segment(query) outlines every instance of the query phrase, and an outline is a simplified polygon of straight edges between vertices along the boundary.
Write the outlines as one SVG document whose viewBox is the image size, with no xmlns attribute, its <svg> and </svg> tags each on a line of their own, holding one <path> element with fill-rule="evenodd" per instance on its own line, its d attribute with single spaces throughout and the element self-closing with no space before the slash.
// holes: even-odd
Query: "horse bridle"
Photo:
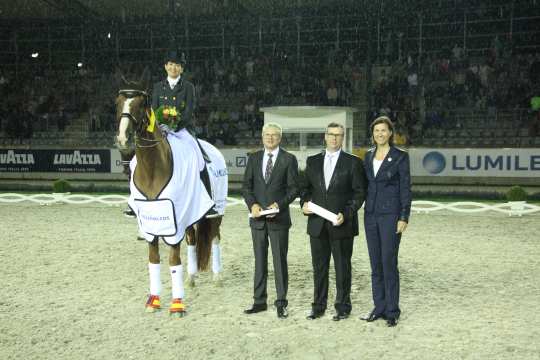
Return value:
<svg viewBox="0 0 540 360">
<path fill-rule="evenodd" d="M 154 147 L 158 145 L 163 139 L 152 139 L 144 138 L 137 134 L 142 132 L 145 125 L 145 121 L 139 121 L 135 116 L 128 112 L 122 112 L 119 118 L 126 117 L 136 124 L 137 128 L 135 130 L 135 146 L 143 148 L 150 147 Z M 118 95 L 122 95 L 129 99 L 139 96 L 143 96 L 144 100 L 144 108 L 148 109 L 150 106 L 149 94 L 145 91 L 136 89 L 121 89 L 118 91 Z M 137 139 L 143 140 L 151 143 L 151 145 L 143 145 L 137 142 Z M 146 115 L 147 119 L 148 121 L 148 115 Z"/>
</svg>

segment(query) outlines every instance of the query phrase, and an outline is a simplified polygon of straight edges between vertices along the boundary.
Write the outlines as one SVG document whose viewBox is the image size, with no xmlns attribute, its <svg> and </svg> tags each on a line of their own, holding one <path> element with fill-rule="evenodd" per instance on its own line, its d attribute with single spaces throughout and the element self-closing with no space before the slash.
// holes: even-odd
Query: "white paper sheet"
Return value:
<svg viewBox="0 0 540 360">
<path fill-rule="evenodd" d="M 308 202 L 308 209 L 317 215 L 318 215 L 331 222 L 335 225 L 337 224 L 337 214 L 335 214 L 324 208 L 318 205 L 311 202 Z"/>
<path fill-rule="evenodd" d="M 275 214 L 279 213 L 279 209 L 275 208 L 269 208 L 271 209 L 267 209 L 260 211 L 260 215 L 262 216 Z M 252 214 L 250 213 L 249 212 L 249 217 L 252 218 Z"/>
</svg>

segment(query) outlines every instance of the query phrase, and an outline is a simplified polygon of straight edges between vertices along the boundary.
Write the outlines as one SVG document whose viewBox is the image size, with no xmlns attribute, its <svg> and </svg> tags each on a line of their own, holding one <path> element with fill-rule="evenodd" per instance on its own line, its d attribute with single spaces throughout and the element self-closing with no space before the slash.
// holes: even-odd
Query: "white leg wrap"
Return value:
<svg viewBox="0 0 540 360">
<path fill-rule="evenodd" d="M 150 283 L 150 294 L 159 296 L 161 291 L 160 267 L 160 264 L 154 264 L 150 263 L 148 264 Z"/>
<path fill-rule="evenodd" d="M 222 272 L 221 271 L 221 252 L 220 245 L 218 244 L 212 244 L 212 270 L 214 274 Z"/>
<path fill-rule="evenodd" d="M 171 266 L 169 267 L 171 276 L 172 290 L 172 298 L 184 298 L 183 274 L 183 267 L 182 265 L 179 265 L 175 266 Z"/>
<path fill-rule="evenodd" d="M 187 248 L 187 267 L 188 273 L 189 275 L 193 275 L 197 273 L 197 262 L 196 247 L 193 245 L 188 245 Z"/>
</svg>

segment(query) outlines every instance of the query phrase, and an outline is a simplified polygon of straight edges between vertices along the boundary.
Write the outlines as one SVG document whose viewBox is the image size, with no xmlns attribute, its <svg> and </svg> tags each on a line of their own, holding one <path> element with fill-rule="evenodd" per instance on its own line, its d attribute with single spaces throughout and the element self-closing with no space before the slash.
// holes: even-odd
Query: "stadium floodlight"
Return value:
<svg viewBox="0 0 540 360">
<path fill-rule="evenodd" d="M 83 67 L 83 63 L 82 62 L 78 62 L 77 65 L 78 68 L 82 68 Z"/>
<path fill-rule="evenodd" d="M 111 38 L 111 34 L 110 31 L 107 35 L 107 38 L 110 39 Z"/>
<path fill-rule="evenodd" d="M 39 55 L 39 53 L 37 52 L 33 53 L 31 55 L 32 58 L 37 58 Z"/>
</svg>

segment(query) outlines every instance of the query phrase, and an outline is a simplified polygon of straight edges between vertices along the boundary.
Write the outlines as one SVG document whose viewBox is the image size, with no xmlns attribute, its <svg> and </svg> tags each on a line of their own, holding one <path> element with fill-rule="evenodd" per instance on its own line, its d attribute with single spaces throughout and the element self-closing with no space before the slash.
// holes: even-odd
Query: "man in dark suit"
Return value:
<svg viewBox="0 0 540 360">
<path fill-rule="evenodd" d="M 267 310 L 268 244 L 270 242 L 272 252 L 277 298 L 275 302 L 279 319 L 288 317 L 287 306 L 288 275 L 287 260 L 289 229 L 292 225 L 288 206 L 296 197 L 298 193 L 298 166 L 296 157 L 279 147 L 282 133 L 280 125 L 273 123 L 268 123 L 263 127 L 262 134 L 264 149 L 250 155 L 244 176 L 243 187 L 243 196 L 251 215 L 250 222 L 255 260 L 254 289 L 254 302 L 251 308 L 244 311 L 247 315 Z M 280 212 L 267 215 L 261 215 L 261 210 L 276 209 Z"/>
<path fill-rule="evenodd" d="M 155 110 L 162 106 L 177 109 L 179 113 L 178 121 L 171 130 L 175 132 L 180 132 L 184 128 L 195 139 L 201 154 L 205 162 L 210 162 L 209 158 L 198 142 L 195 136 L 195 131 L 193 123 L 193 113 L 195 106 L 195 90 L 194 85 L 183 76 L 186 65 L 184 54 L 177 51 L 171 51 L 166 54 L 164 68 L 167 74 L 167 78 L 154 84 L 152 94 L 152 108 Z M 210 182 L 208 171 L 205 166 L 200 174 L 201 179 L 204 184 L 208 194 L 212 197 Z M 209 218 L 220 216 L 213 207 L 205 216 Z"/>
<path fill-rule="evenodd" d="M 357 213 L 364 200 L 364 193 L 365 175 L 362 162 L 359 158 L 342 150 L 342 146 L 344 139 L 344 129 L 342 125 L 335 123 L 330 123 L 327 127 L 325 136 L 326 148 L 324 152 L 308 157 L 305 172 L 305 182 L 301 198 L 303 213 L 309 216 L 307 228 L 310 239 L 314 278 L 314 299 L 311 313 L 307 318 L 312 320 L 324 315 L 327 305 L 330 255 L 334 260 L 337 290 L 335 304 L 336 314 L 332 319 L 337 321 L 348 318 L 352 308 L 350 299 L 351 285 L 351 259 L 353 248 L 353 239 L 358 233 L 358 218 Z M 333 223 L 313 213 L 307 203 L 311 202 L 337 214 L 337 222 Z"/>
</svg>

